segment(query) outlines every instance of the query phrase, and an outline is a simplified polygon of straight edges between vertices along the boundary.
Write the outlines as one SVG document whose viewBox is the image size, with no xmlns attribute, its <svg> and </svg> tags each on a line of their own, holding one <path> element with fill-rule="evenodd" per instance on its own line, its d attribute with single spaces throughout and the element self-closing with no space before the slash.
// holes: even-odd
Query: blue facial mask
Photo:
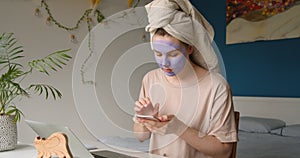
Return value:
<svg viewBox="0 0 300 158">
<path fill-rule="evenodd" d="M 154 54 L 156 61 L 161 69 L 165 72 L 165 74 L 169 76 L 173 76 L 177 74 L 184 68 L 186 61 L 185 55 L 186 55 L 185 49 L 177 44 L 171 42 L 160 40 L 156 41 L 155 40 L 152 44 L 152 49 L 153 47 Z"/>
</svg>

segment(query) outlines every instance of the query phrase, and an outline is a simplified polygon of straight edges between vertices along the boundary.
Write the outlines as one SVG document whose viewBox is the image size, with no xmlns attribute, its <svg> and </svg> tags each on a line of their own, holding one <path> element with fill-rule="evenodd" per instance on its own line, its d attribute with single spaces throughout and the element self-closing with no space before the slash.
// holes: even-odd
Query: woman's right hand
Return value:
<svg viewBox="0 0 300 158">
<path fill-rule="evenodd" d="M 139 100 L 135 102 L 135 108 L 134 106 L 135 114 L 146 115 L 158 116 L 158 114 L 159 104 L 156 104 L 154 108 L 149 98 L 140 98 Z M 150 138 L 150 130 L 145 126 L 145 122 L 148 120 L 144 118 L 140 118 L 135 115 L 133 118 L 134 123 L 134 129 L 136 137 L 141 141 L 143 141 Z"/>
<path fill-rule="evenodd" d="M 157 103 L 154 108 L 152 104 L 152 103 L 148 97 L 146 98 L 140 98 L 137 102 L 136 100 L 134 109 L 136 114 L 145 115 L 158 116 L 158 112 L 159 106 Z"/>
</svg>

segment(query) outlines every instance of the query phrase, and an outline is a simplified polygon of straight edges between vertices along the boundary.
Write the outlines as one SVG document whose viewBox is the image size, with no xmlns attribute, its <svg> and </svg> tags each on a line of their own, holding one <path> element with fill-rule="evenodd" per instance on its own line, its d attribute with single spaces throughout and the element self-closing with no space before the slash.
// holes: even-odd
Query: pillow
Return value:
<svg viewBox="0 0 300 158">
<path fill-rule="evenodd" d="M 295 124 L 293 125 L 289 125 L 283 128 L 282 131 L 282 135 L 284 136 L 299 137 L 300 137 L 300 124 Z"/>
<path fill-rule="evenodd" d="M 270 133 L 273 134 L 282 136 L 282 131 L 284 127 L 280 128 L 278 128 L 273 130 L 272 129 Z"/>
<path fill-rule="evenodd" d="M 240 118 L 239 129 L 243 131 L 249 132 L 264 133 L 270 133 L 271 131 L 272 130 L 283 127 L 287 124 L 283 121 L 278 119 L 264 118 L 247 116 L 243 116 L 241 117 Z"/>
</svg>

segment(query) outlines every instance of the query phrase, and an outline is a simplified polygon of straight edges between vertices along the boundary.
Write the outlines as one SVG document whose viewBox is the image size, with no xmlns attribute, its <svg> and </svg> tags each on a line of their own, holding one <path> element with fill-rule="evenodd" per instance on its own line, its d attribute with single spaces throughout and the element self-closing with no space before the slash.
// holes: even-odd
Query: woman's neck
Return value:
<svg viewBox="0 0 300 158">
<path fill-rule="evenodd" d="M 195 64 L 189 60 L 186 64 L 185 66 L 177 75 L 173 76 L 166 76 L 166 78 L 168 81 L 170 83 L 176 86 L 181 86 L 195 84 L 199 81 L 200 78 L 206 74 L 207 70 L 206 70 L 199 66 Z"/>
</svg>

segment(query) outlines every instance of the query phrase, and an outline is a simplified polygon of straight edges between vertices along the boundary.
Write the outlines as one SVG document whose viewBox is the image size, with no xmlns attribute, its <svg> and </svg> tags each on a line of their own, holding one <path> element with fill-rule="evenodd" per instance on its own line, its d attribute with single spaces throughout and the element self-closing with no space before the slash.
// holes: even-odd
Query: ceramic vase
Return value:
<svg viewBox="0 0 300 158">
<path fill-rule="evenodd" d="M 0 115 L 0 151 L 12 150 L 16 148 L 17 144 L 17 125 L 15 121 L 14 120 L 14 116 L 8 115 Z"/>
</svg>

